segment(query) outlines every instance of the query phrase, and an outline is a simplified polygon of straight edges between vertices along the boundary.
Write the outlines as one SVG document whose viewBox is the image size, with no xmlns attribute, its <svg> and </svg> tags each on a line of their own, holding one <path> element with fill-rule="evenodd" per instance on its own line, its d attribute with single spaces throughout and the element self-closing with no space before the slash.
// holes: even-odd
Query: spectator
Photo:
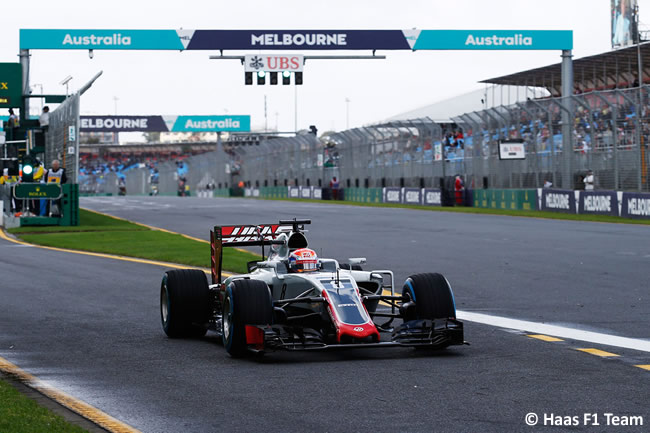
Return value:
<svg viewBox="0 0 650 433">
<path fill-rule="evenodd" d="M 330 188 L 332 192 L 332 199 L 334 200 L 338 200 L 339 187 L 340 187 L 339 181 L 336 179 L 338 178 L 334 176 L 330 182 Z"/>
<path fill-rule="evenodd" d="M 456 205 L 463 205 L 464 201 L 464 183 L 460 175 L 456 175 L 455 182 L 454 181 L 455 197 Z"/>
<path fill-rule="evenodd" d="M 49 107 L 44 105 L 42 113 L 39 118 L 39 124 L 43 131 L 47 131 L 47 130 L 49 126 Z"/>
<path fill-rule="evenodd" d="M 52 167 L 47 172 L 45 176 L 45 183 L 63 184 L 67 182 L 67 177 L 64 168 L 60 167 L 60 162 L 56 159 L 52 161 Z M 61 199 L 50 201 L 50 216 L 61 216 Z"/>
<path fill-rule="evenodd" d="M 594 177 L 593 172 L 592 170 L 588 170 L 587 175 L 585 176 L 583 181 L 585 185 L 585 191 L 593 191 L 594 189 Z"/>
<path fill-rule="evenodd" d="M 553 184 L 552 183 L 549 179 L 546 179 L 543 185 L 543 188 L 547 189 L 552 187 Z"/>
<path fill-rule="evenodd" d="M 67 177 L 64 168 L 60 167 L 60 162 L 56 159 L 52 161 L 52 168 L 48 170 L 47 174 L 45 179 L 46 183 L 50 183 L 63 184 L 67 182 Z"/>
<path fill-rule="evenodd" d="M 462 149 L 464 149 L 464 135 L 462 131 L 460 130 L 458 130 L 455 135 L 454 140 L 457 146 L 458 146 Z"/>
<path fill-rule="evenodd" d="M 7 136 L 8 134 L 7 140 L 9 141 L 14 140 L 14 133 L 15 129 L 19 128 L 20 124 L 19 119 L 14 112 L 12 108 L 10 108 L 9 111 L 9 116 L 7 124 Z"/>
</svg>

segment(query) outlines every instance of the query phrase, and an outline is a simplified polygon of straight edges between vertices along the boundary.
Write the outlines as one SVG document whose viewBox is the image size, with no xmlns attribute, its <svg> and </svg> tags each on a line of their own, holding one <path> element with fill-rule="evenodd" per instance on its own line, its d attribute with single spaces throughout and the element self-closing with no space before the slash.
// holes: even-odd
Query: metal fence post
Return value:
<svg viewBox="0 0 650 433">
<path fill-rule="evenodd" d="M 593 94 L 607 105 L 612 111 L 612 118 L 611 122 L 612 134 L 612 139 L 614 166 L 614 181 L 613 188 L 617 191 L 619 188 L 619 172 L 618 149 L 618 145 L 617 128 L 616 121 L 618 117 L 618 112 L 616 104 L 612 104 L 604 97 L 600 93 L 594 92 Z"/>
<path fill-rule="evenodd" d="M 635 140 L 636 144 L 635 149 L 636 157 L 636 161 L 637 166 L 635 167 L 637 176 L 637 190 L 641 191 L 642 187 L 641 176 L 641 141 L 640 122 L 639 118 L 640 114 L 640 106 L 637 104 L 639 100 L 639 93 L 635 91 L 637 98 L 633 99 L 626 95 L 625 92 L 617 91 L 613 92 L 616 94 L 620 94 L 623 99 L 627 101 L 630 105 L 634 107 L 635 115 L 634 119 L 635 127 Z"/>
</svg>

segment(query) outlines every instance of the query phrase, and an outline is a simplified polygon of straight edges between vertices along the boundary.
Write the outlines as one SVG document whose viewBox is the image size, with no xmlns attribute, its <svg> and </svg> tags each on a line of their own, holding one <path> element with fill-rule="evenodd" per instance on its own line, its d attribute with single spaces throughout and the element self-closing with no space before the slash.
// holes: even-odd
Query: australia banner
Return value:
<svg viewBox="0 0 650 433">
<path fill-rule="evenodd" d="M 415 29 L 399 30 L 189 30 L 79 29 L 20 29 L 20 49 L 144 50 L 567 50 L 573 48 L 573 36 L 571 30 L 421 30 Z"/>
<path fill-rule="evenodd" d="M 213 132 L 217 131 L 230 132 L 250 132 L 250 115 L 213 115 L 191 116 L 136 116 L 90 115 L 88 116 L 80 116 L 80 132 L 132 132 L 136 131 L 149 132 Z"/>
</svg>

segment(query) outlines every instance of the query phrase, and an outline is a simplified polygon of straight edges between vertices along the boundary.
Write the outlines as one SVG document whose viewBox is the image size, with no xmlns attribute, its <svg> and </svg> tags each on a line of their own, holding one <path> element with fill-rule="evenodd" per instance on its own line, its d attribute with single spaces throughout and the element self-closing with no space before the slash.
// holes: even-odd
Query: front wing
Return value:
<svg viewBox="0 0 650 433">
<path fill-rule="evenodd" d="M 282 350 L 298 351 L 333 350 L 360 348 L 409 347 L 418 347 L 434 349 L 442 349 L 452 345 L 468 344 L 464 341 L 463 323 L 455 319 L 436 319 L 432 320 L 415 320 L 403 323 L 392 332 L 390 341 L 376 342 L 360 342 L 340 344 L 327 344 L 318 332 L 307 328 L 301 328 L 282 325 L 246 325 L 247 342 L 251 351 L 258 352 Z"/>
</svg>

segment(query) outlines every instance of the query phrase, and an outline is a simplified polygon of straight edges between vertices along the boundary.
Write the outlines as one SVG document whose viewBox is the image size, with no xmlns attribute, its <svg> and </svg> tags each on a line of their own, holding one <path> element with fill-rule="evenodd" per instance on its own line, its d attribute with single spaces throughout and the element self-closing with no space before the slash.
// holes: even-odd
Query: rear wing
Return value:
<svg viewBox="0 0 650 433">
<path fill-rule="evenodd" d="M 221 284 L 223 247 L 262 246 L 262 258 L 264 259 L 264 246 L 274 244 L 280 234 L 284 233 L 289 234 L 304 229 L 303 225 L 311 222 L 308 220 L 284 220 L 277 224 L 246 225 L 226 226 L 216 226 L 210 232 L 212 284 Z"/>
</svg>

